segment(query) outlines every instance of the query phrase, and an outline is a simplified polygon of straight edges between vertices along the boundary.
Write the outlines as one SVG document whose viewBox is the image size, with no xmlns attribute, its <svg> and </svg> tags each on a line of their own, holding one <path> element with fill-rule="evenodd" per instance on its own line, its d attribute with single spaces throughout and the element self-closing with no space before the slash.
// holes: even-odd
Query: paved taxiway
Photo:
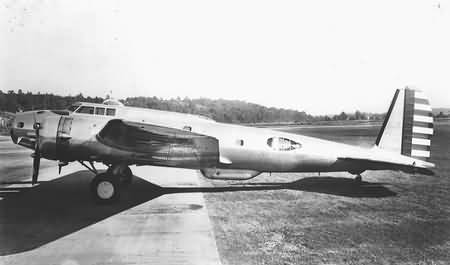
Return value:
<svg viewBox="0 0 450 265">
<path fill-rule="evenodd" d="M 14 180 L 24 180 L 24 176 L 3 175 L 11 183 L 0 187 L 0 264 L 161 264 L 220 264 L 215 240 L 202 193 L 186 193 L 180 187 L 198 187 L 198 176 L 196 171 L 190 170 L 150 167 L 133 167 L 134 181 L 122 194 L 119 204 L 102 206 L 96 205 L 91 200 L 88 189 L 92 173 L 74 163 L 63 169 L 61 176 L 57 176 L 57 168 L 48 164 L 41 169 L 40 184 L 32 188 L 27 184 L 18 183 L 11 184 Z M 31 159 L 20 147 L 16 149 L 5 138 L 0 137 L 0 149 L 9 150 L 8 156 L 0 154 L 4 167 L 8 159 L 23 160 L 26 170 L 17 170 L 13 172 L 30 172 Z M 15 149 L 17 153 L 10 157 L 10 153 Z"/>
</svg>

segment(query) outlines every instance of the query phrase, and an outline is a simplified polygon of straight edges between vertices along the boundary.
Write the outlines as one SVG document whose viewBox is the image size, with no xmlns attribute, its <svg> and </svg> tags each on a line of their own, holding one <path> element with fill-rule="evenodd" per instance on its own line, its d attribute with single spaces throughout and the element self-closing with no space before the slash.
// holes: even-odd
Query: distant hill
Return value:
<svg viewBox="0 0 450 265">
<path fill-rule="evenodd" d="M 168 100 L 155 97 L 134 97 L 123 100 L 123 103 L 128 106 L 148 108 L 203 115 L 211 118 L 217 121 L 229 123 L 246 123 L 269 122 L 301 122 L 314 119 L 314 117 L 302 111 L 298 111 L 289 109 L 275 108 L 270 108 L 263 106 L 238 100 L 232 100 L 218 99 L 216 100 L 204 98 L 194 99 L 185 98 L 169 99 Z"/>
<path fill-rule="evenodd" d="M 450 116 L 450 108 L 433 108 L 432 111 L 433 112 L 433 116 Z"/>
<path fill-rule="evenodd" d="M 26 92 L 26 93 L 19 89 L 17 92 L 10 90 L 6 93 L 0 90 L 0 111 L 5 111 L 9 112 L 14 113 L 18 111 L 37 110 L 48 109 L 65 109 L 73 103 L 79 101 L 92 102 L 96 103 L 100 103 L 104 100 L 99 97 L 85 97 L 81 94 L 74 96 L 61 96 L 47 93 L 43 94 L 39 93 L 35 94 L 30 92 Z"/>
<path fill-rule="evenodd" d="M 263 123 L 296 124 L 308 122 L 325 121 L 360 120 L 382 120 L 385 114 L 376 114 L 357 111 L 350 113 L 341 112 L 340 114 L 330 115 L 313 116 L 303 111 L 288 109 L 269 107 L 264 106 L 239 100 L 211 99 L 204 98 L 192 99 L 187 98 L 165 99 L 154 97 L 130 97 L 120 101 L 129 106 L 131 106 L 195 114 L 206 116 L 220 122 L 254 124 Z M 86 97 L 81 94 L 74 96 L 63 96 L 51 94 L 44 94 L 27 92 L 25 93 L 21 90 L 16 91 L 10 90 L 6 93 L 0 91 L 0 111 L 6 111 L 12 113 L 19 111 L 35 110 L 42 109 L 65 109 L 73 103 L 79 101 L 101 103 L 104 98 L 96 97 Z"/>
<path fill-rule="evenodd" d="M 268 107 L 239 100 L 211 99 L 204 98 L 194 99 L 185 98 L 167 99 L 163 99 L 155 97 L 131 97 L 121 101 L 126 105 L 131 106 L 172 111 L 186 113 L 196 114 L 206 116 L 220 122 L 231 123 L 262 124 L 260 123 L 293 124 L 306 123 L 318 121 L 347 120 L 382 120 L 385 114 L 374 114 L 357 111 L 354 113 L 348 113 L 342 112 L 337 115 L 323 116 L 313 116 L 303 111 L 288 109 Z"/>
</svg>

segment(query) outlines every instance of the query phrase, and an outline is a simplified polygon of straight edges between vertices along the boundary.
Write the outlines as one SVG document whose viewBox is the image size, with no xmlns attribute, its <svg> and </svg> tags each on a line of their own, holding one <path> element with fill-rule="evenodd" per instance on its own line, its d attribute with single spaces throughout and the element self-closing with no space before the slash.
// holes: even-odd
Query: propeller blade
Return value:
<svg viewBox="0 0 450 265">
<path fill-rule="evenodd" d="M 35 143 L 35 150 L 33 160 L 33 170 L 32 181 L 32 185 L 34 185 L 37 183 L 38 179 L 40 164 L 40 145 L 40 136 L 39 132 L 40 128 L 40 123 L 37 123 L 36 114 L 34 117 L 35 121 L 34 126 L 36 138 Z"/>
<path fill-rule="evenodd" d="M 37 153 L 35 153 L 35 155 L 33 159 L 33 170 L 32 181 L 32 185 L 35 185 L 37 183 L 38 179 L 40 164 L 40 155 Z"/>
</svg>

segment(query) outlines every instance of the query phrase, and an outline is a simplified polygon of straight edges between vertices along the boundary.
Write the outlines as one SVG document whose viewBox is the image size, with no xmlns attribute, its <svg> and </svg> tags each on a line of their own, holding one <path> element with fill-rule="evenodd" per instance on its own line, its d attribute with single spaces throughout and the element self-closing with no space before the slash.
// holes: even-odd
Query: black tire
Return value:
<svg viewBox="0 0 450 265">
<path fill-rule="evenodd" d="M 357 184 L 361 184 L 362 182 L 362 177 L 363 176 L 359 175 L 355 177 L 355 182 L 356 180 Z"/>
<path fill-rule="evenodd" d="M 112 175 L 105 173 L 100 173 L 94 177 L 94 178 L 91 182 L 91 193 L 93 197 L 94 201 L 100 204 L 110 204 L 119 200 L 120 196 L 120 180 L 116 177 Z"/>
<path fill-rule="evenodd" d="M 108 170 L 107 171 L 108 174 L 113 175 L 120 180 L 121 185 L 125 187 L 130 185 L 131 184 L 133 175 L 131 169 L 125 164 L 117 164 L 110 166 Z"/>
<path fill-rule="evenodd" d="M 121 182 L 123 186 L 128 186 L 132 183 L 132 179 L 133 175 L 131 170 L 128 166 L 126 167 L 125 167 L 121 173 L 120 178 Z"/>
</svg>

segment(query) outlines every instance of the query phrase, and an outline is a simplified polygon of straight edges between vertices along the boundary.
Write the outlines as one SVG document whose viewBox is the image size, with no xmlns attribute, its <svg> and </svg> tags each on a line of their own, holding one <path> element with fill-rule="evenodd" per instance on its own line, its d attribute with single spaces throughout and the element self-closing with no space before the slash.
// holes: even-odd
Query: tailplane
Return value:
<svg viewBox="0 0 450 265">
<path fill-rule="evenodd" d="M 404 89 L 397 89 L 394 96 L 380 131 L 376 140 L 376 144 L 379 148 L 391 151 L 400 154 L 418 159 L 428 161 L 430 157 L 431 140 L 433 133 L 433 123 L 432 110 L 428 100 L 422 91 L 406 88 Z"/>
</svg>

